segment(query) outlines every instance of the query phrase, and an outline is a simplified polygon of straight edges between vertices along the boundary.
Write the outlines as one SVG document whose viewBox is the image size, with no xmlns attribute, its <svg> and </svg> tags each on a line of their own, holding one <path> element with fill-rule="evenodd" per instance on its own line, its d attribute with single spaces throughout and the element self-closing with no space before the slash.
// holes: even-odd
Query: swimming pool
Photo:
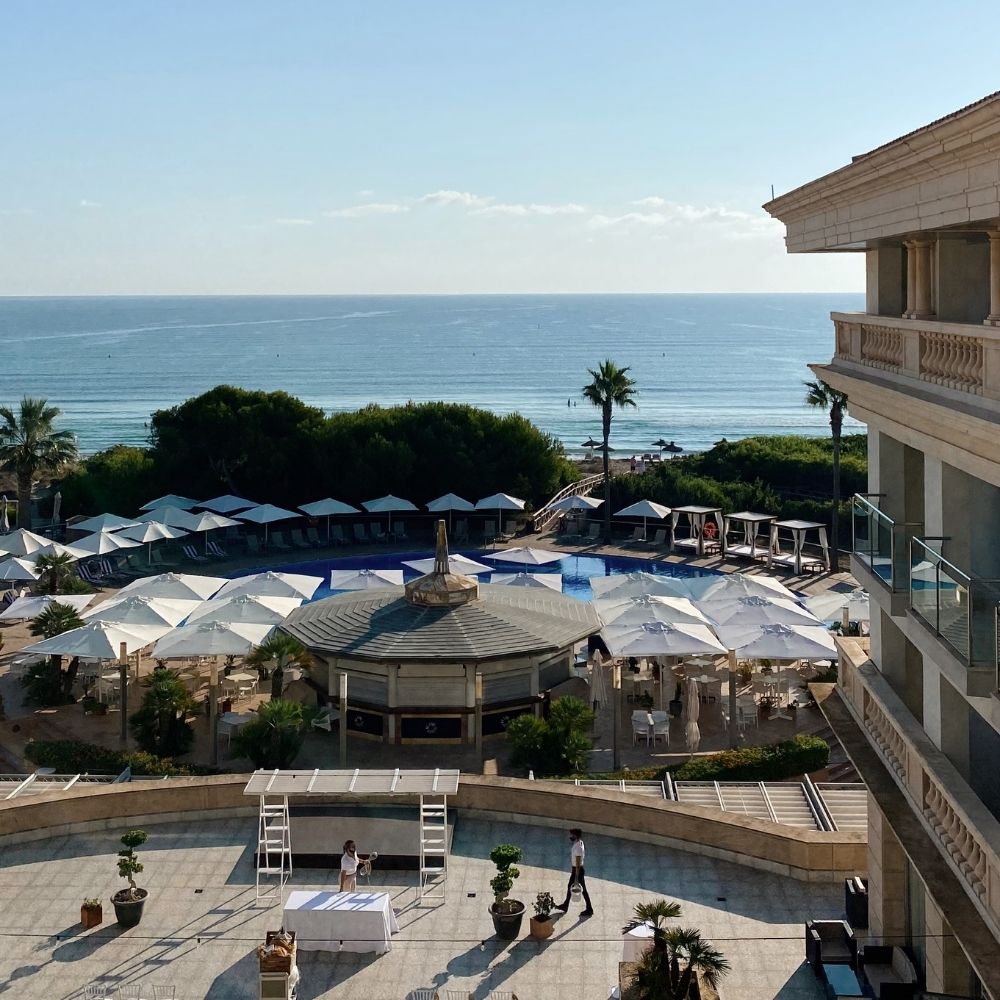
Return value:
<svg viewBox="0 0 1000 1000">
<path fill-rule="evenodd" d="M 719 575 L 716 571 L 699 569 L 679 564 L 638 557 L 568 554 L 560 560 L 541 567 L 527 567 L 527 572 L 561 573 L 563 580 L 563 593 L 582 601 L 592 600 L 589 577 L 617 575 L 643 571 L 676 578 L 687 578 Z M 433 551 L 420 550 L 415 552 L 376 553 L 291 563 L 254 570 L 243 570 L 230 575 L 237 576 L 265 570 L 302 574 L 321 577 L 324 581 L 312 599 L 319 600 L 341 592 L 330 590 L 329 583 L 331 571 L 349 569 L 403 569 L 405 582 L 421 575 L 402 562 L 432 557 Z M 468 558 L 493 564 L 493 560 L 485 559 L 493 550 L 461 549 L 460 554 Z M 517 572 L 525 567 L 496 561 L 497 571 L 503 573 Z M 491 574 L 480 574 L 479 580 L 489 583 Z"/>
</svg>

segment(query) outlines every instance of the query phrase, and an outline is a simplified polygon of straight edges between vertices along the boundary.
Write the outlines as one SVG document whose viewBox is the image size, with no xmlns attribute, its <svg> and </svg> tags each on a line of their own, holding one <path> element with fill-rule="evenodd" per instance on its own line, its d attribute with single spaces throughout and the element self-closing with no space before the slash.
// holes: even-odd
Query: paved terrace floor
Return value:
<svg viewBox="0 0 1000 1000">
<path fill-rule="evenodd" d="M 597 915 L 580 920 L 578 908 L 558 918 L 554 937 L 541 944 L 527 937 L 527 917 L 521 940 L 509 944 L 496 940 L 486 908 L 490 900 L 488 851 L 497 843 L 513 842 L 525 850 L 515 896 L 529 902 L 542 889 L 557 894 L 564 888 L 567 842 L 558 830 L 458 816 L 447 900 L 416 904 L 412 877 L 403 872 L 374 873 L 371 883 L 390 892 L 402 928 L 386 956 L 310 952 L 300 954 L 300 1000 L 404 1000 L 412 989 L 462 990 L 482 999 L 491 989 L 512 990 L 523 1000 L 605 1000 L 617 979 L 622 927 L 636 903 L 665 896 L 681 903 L 683 925 L 697 927 L 728 957 L 734 969 L 721 988 L 722 1000 L 817 1000 L 824 995 L 803 957 L 803 924 L 806 919 L 840 917 L 839 889 L 767 874 L 727 862 L 601 837 L 587 837 L 588 881 Z M 77 923 L 84 896 L 107 897 L 121 885 L 114 868 L 115 833 L 76 834 L 4 849 L 0 856 L 0 994 L 19 1000 L 67 1000 L 81 996 L 85 985 L 103 978 L 114 983 L 176 984 L 178 1000 L 250 1000 L 257 997 L 255 945 L 280 924 L 277 908 L 256 905 L 252 856 L 256 819 L 235 817 L 228 820 L 150 825 L 140 883 L 151 891 L 143 922 L 134 930 L 120 931 L 106 902 L 104 925 L 84 933 Z M 329 889 L 337 880 L 331 871 L 299 870 L 292 887 Z"/>
</svg>

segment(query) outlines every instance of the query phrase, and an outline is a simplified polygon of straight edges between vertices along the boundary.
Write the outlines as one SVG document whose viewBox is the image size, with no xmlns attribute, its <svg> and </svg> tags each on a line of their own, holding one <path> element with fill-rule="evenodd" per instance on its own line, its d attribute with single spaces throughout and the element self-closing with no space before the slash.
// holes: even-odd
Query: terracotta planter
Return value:
<svg viewBox="0 0 1000 1000">
<path fill-rule="evenodd" d="M 81 906 L 81 924 L 85 930 L 92 928 L 101 924 L 103 920 L 103 907 L 100 905 L 94 907 Z"/>
<path fill-rule="evenodd" d="M 542 940 L 549 938 L 552 934 L 554 929 L 554 923 L 550 916 L 547 920 L 541 920 L 535 917 L 530 917 L 529 921 L 531 937 Z"/>
</svg>

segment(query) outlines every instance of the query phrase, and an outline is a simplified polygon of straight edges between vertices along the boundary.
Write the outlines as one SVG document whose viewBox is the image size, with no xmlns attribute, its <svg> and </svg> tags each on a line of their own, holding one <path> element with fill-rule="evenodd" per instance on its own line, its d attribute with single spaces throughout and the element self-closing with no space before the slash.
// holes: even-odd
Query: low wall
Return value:
<svg viewBox="0 0 1000 1000">
<path fill-rule="evenodd" d="M 865 833 L 811 831 L 681 803 L 656 800 L 606 788 L 578 787 L 564 783 L 464 774 L 451 805 L 463 814 L 557 828 L 577 825 L 590 832 L 718 858 L 808 881 L 831 882 L 867 871 L 867 839 Z M 94 786 L 78 791 L 47 792 L 0 803 L 0 841 L 8 844 L 90 830 L 115 829 L 159 822 L 207 820 L 257 815 L 257 801 L 242 795 L 248 775 L 224 775 Z M 375 797 L 364 800 L 406 802 L 406 798 Z M 345 802 L 335 797 L 316 798 L 310 801 Z M 255 833 L 248 825 L 248 844 Z"/>
</svg>

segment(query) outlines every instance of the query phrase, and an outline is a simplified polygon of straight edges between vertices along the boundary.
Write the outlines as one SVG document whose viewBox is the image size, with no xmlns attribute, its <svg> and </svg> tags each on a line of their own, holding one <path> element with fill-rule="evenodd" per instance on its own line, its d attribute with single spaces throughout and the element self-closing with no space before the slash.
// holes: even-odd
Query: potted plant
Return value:
<svg viewBox="0 0 1000 1000">
<path fill-rule="evenodd" d="M 683 711 L 682 692 L 682 685 L 679 680 L 676 685 L 674 698 L 668 704 L 668 709 L 671 716 L 679 719 Z"/>
<path fill-rule="evenodd" d="M 522 858 L 522 850 L 515 845 L 500 844 L 491 851 L 490 858 L 497 868 L 497 874 L 489 881 L 495 897 L 490 907 L 490 911 L 496 934 L 506 940 L 513 940 L 518 937 L 525 908 L 524 902 L 507 898 L 515 879 L 521 874 L 516 865 Z"/>
<path fill-rule="evenodd" d="M 128 887 L 117 892 L 111 897 L 115 910 L 118 924 L 124 928 L 134 927 L 140 922 L 145 901 L 148 896 L 148 891 L 136 886 L 134 876 L 141 873 L 144 867 L 135 854 L 135 848 L 145 843 L 148 838 L 147 832 L 137 829 L 133 829 L 126 832 L 121 838 L 123 849 L 118 851 L 118 874 L 129 882 Z"/>
<path fill-rule="evenodd" d="M 85 898 L 81 907 L 81 922 L 85 930 L 92 928 L 101 924 L 103 920 L 103 908 L 99 899 L 95 898 Z"/>
<path fill-rule="evenodd" d="M 547 939 L 553 933 L 554 925 L 552 919 L 552 913 L 555 907 L 553 898 L 549 892 L 539 892 L 533 905 L 534 915 L 529 920 L 531 936 L 539 940 Z"/>
</svg>

